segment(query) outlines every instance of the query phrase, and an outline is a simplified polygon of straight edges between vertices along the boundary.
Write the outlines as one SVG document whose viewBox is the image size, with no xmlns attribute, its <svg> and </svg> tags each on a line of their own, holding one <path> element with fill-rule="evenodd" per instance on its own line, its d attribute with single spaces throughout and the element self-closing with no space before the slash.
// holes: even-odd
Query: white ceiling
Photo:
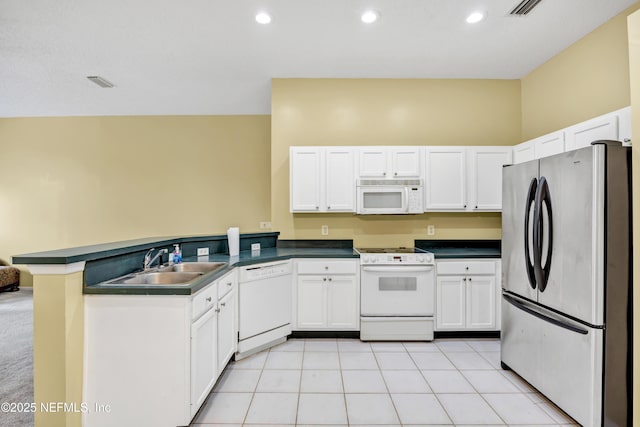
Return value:
<svg viewBox="0 0 640 427">
<path fill-rule="evenodd" d="M 518 0 L 109 0 L 0 0 L 0 117 L 86 115 L 238 114 L 268 114 L 270 110 L 270 79 L 287 77 L 316 78 L 471 78 L 512 79 L 522 77 L 636 1 L 637 0 L 544 0 L 526 17 L 506 16 Z M 374 25 L 361 23 L 359 16 L 368 7 L 380 11 L 381 17 Z M 478 9 L 488 12 L 487 19 L 473 26 L 465 22 L 466 15 Z M 113 82 L 117 87 L 103 90 L 85 78 L 97 74 Z M 253 16 L 263 10 L 273 15 L 270 25 L 257 25 Z"/>
</svg>

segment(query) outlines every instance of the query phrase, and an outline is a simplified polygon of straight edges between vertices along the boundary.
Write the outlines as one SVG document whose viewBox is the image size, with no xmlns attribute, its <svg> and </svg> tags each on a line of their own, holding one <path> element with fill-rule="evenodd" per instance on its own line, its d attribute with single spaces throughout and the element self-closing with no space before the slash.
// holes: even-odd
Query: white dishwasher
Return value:
<svg viewBox="0 0 640 427">
<path fill-rule="evenodd" d="M 285 341 L 287 335 L 291 334 L 292 289 L 291 260 L 286 260 L 241 267 L 239 273 L 239 338 L 236 359 L 241 359 L 264 349 Z"/>
</svg>

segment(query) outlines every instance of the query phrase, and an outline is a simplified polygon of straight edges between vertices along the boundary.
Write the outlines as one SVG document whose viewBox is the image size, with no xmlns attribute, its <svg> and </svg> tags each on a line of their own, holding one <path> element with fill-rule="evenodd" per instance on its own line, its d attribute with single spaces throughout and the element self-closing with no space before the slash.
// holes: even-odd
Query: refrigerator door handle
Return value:
<svg viewBox="0 0 640 427">
<path fill-rule="evenodd" d="M 588 335 L 589 331 L 560 321 L 551 317 L 545 315 L 527 306 L 511 296 L 503 293 L 503 298 L 509 303 L 515 307 L 542 320 L 557 326 L 582 335 Z"/>
<path fill-rule="evenodd" d="M 532 206 L 534 204 L 538 182 L 537 178 L 533 178 L 530 183 L 526 201 L 524 224 L 524 234 L 525 258 L 527 277 L 530 285 L 532 289 L 536 289 L 535 267 L 531 260 L 531 249 L 529 240 L 530 236 L 529 230 L 530 226 L 530 217 Z M 534 263 L 535 261 L 535 255 L 534 257 Z"/>
<path fill-rule="evenodd" d="M 549 188 L 547 179 L 543 176 L 540 180 L 536 193 L 535 199 L 533 232 L 534 250 L 534 270 L 536 282 L 540 291 L 543 292 L 546 288 L 550 272 L 553 241 L 553 226 L 552 211 Z M 544 202 L 546 208 L 548 219 L 548 248 L 544 268 L 542 259 L 543 247 L 544 224 L 542 207 Z"/>
</svg>

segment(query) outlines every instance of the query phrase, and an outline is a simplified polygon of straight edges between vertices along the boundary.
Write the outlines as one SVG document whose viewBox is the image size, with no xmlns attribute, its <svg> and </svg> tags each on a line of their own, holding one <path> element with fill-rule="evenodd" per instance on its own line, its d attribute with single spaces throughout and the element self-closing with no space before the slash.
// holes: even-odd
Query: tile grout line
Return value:
<svg viewBox="0 0 640 427">
<path fill-rule="evenodd" d="M 337 340 L 336 344 L 337 346 L 338 360 L 340 376 L 342 387 L 342 394 L 345 407 L 345 413 L 347 422 L 347 426 L 350 426 L 349 414 L 348 411 L 346 397 L 346 389 L 344 384 L 344 380 L 340 355 L 341 353 L 339 343 Z"/>
</svg>

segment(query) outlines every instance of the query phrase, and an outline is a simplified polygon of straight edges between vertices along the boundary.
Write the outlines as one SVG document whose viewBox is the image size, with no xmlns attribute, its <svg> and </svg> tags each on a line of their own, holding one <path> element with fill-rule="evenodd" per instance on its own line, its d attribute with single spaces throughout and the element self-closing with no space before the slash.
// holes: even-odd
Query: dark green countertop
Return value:
<svg viewBox="0 0 640 427">
<path fill-rule="evenodd" d="M 239 256 L 231 257 L 225 254 L 213 254 L 207 257 L 187 257 L 182 261 L 189 262 L 198 261 L 221 262 L 227 262 L 229 266 L 203 276 L 188 286 L 176 286 L 156 285 L 142 286 L 138 285 L 116 286 L 111 285 L 107 286 L 99 285 L 85 286 L 84 294 L 110 294 L 133 295 L 190 295 L 195 293 L 237 267 L 255 264 L 299 258 L 359 258 L 352 248 L 264 248 L 258 253 L 254 254 L 250 251 L 241 251 Z"/>
<path fill-rule="evenodd" d="M 215 235 L 205 236 L 199 235 L 197 236 L 177 236 L 153 237 L 85 246 L 16 255 L 12 257 L 12 264 L 68 264 L 81 261 L 87 261 L 116 256 L 133 252 L 140 250 L 145 250 L 152 246 L 160 247 L 165 246 L 169 246 L 175 243 L 181 244 L 189 242 L 195 242 L 213 240 L 227 240 L 227 235 Z M 277 236 L 280 232 L 272 232 L 268 233 L 256 233 L 242 234 L 241 238 L 261 237 L 270 236 Z"/>
<path fill-rule="evenodd" d="M 501 258 L 501 240 L 415 240 L 415 246 L 428 251 L 434 253 L 436 259 L 476 258 Z"/>
</svg>

